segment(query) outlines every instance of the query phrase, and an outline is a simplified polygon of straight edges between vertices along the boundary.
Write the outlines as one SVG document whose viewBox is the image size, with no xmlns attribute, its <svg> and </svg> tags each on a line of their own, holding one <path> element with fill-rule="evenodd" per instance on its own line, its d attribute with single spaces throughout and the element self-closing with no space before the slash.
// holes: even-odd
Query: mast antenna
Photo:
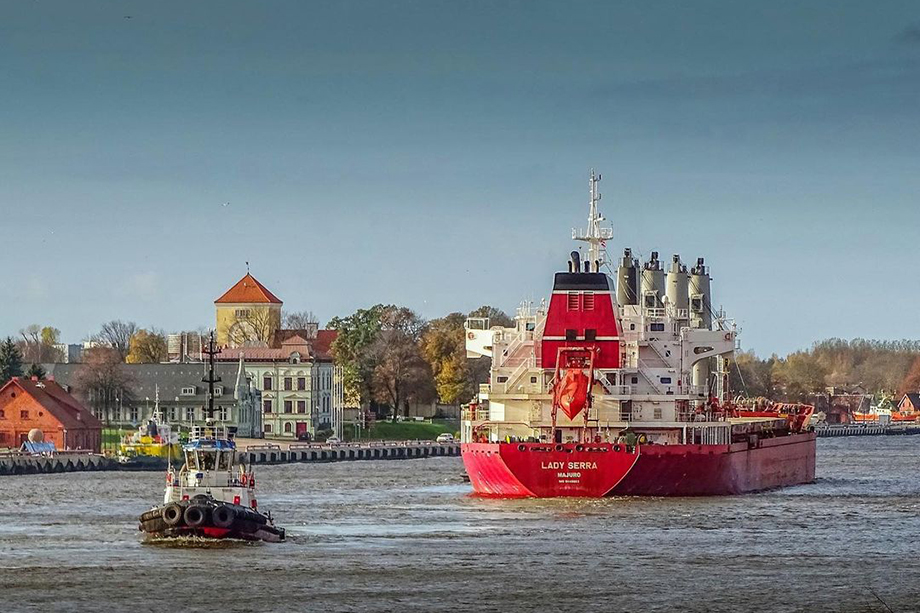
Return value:
<svg viewBox="0 0 920 613">
<path fill-rule="evenodd" d="M 592 168 L 589 181 L 590 193 L 590 201 L 587 230 L 572 229 L 572 239 L 588 243 L 589 247 L 588 260 L 592 272 L 599 272 L 602 266 L 607 265 L 606 241 L 614 236 L 612 228 L 601 224 L 606 220 L 599 212 L 598 204 L 602 196 L 598 189 L 598 184 L 603 177 Z"/>
<path fill-rule="evenodd" d="M 202 382 L 208 383 L 208 400 L 205 417 L 207 422 L 212 421 L 214 416 L 214 384 L 221 381 L 220 376 L 215 376 L 214 369 L 214 355 L 220 352 L 215 346 L 213 329 L 209 332 L 208 348 L 202 352 L 208 355 L 208 372 L 206 377 L 202 378 Z"/>
</svg>

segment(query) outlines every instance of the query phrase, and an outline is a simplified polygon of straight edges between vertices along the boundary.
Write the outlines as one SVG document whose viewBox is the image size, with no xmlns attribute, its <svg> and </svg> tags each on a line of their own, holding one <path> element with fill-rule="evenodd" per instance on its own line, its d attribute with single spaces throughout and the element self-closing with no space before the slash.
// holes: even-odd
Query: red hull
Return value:
<svg viewBox="0 0 920 613">
<path fill-rule="evenodd" d="M 756 448 L 749 448 L 747 442 L 728 445 L 646 445 L 634 448 L 611 444 L 469 443 L 462 444 L 462 457 L 475 492 L 480 495 L 502 497 L 597 497 L 623 495 L 659 496 L 690 496 L 738 494 L 812 482 L 815 475 L 815 434 L 811 432 L 761 440 Z"/>
</svg>

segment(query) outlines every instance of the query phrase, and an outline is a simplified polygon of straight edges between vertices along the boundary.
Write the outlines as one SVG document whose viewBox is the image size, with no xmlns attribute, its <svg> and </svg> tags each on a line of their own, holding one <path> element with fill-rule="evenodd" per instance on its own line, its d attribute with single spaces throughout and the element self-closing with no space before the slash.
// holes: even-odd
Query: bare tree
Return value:
<svg viewBox="0 0 920 613">
<path fill-rule="evenodd" d="M 301 330 L 310 329 L 318 324 L 318 319 L 312 311 L 300 311 L 298 312 L 290 312 L 284 314 L 283 327 L 287 329 L 294 329 Z"/>
<path fill-rule="evenodd" d="M 129 373 L 122 368 L 122 359 L 116 349 L 107 347 L 97 347 L 87 351 L 84 362 L 75 373 L 74 384 L 77 394 L 88 404 L 94 415 L 106 421 L 115 419 L 116 409 L 129 405 L 134 401 L 132 387 L 134 382 Z"/>
<path fill-rule="evenodd" d="M 103 324 L 99 333 L 92 338 L 102 344 L 115 350 L 122 361 L 124 361 L 130 351 L 130 339 L 137 331 L 137 325 L 133 322 L 126 322 L 119 320 L 113 320 Z"/>
<path fill-rule="evenodd" d="M 277 325 L 272 312 L 267 309 L 251 309 L 247 315 L 237 318 L 227 331 L 230 347 L 262 347 L 267 346 L 271 343 Z"/>
<path fill-rule="evenodd" d="M 56 362 L 61 360 L 62 356 L 56 345 L 59 341 L 60 331 L 53 327 L 33 324 L 19 331 L 21 339 L 18 343 L 24 361 L 36 364 L 44 362 Z"/>
</svg>

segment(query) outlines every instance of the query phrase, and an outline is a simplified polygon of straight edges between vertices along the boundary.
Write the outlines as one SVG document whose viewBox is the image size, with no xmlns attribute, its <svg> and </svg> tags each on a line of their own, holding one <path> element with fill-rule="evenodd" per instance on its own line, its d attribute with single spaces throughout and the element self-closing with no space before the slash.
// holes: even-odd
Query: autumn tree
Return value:
<svg viewBox="0 0 920 613">
<path fill-rule="evenodd" d="M 431 321 L 421 340 L 421 350 L 433 373 L 435 386 L 440 401 L 447 404 L 470 400 L 473 388 L 467 363 L 464 325 L 466 317 L 461 313 L 452 313 L 444 317 Z"/>
<path fill-rule="evenodd" d="M 137 330 L 131 337 L 129 343 L 129 352 L 126 357 L 126 363 L 137 364 L 162 363 L 168 361 L 167 341 L 165 333 L 152 328 L 150 330 L 142 329 Z"/>
<path fill-rule="evenodd" d="M 774 363 L 772 371 L 773 380 L 786 399 L 796 401 L 808 401 L 812 395 L 824 391 L 827 370 L 819 362 L 812 352 L 799 351 L 789 355 L 784 359 L 778 360 Z"/>
<path fill-rule="evenodd" d="M 758 358 L 753 352 L 737 352 L 729 365 L 730 387 L 733 393 L 739 393 L 751 398 L 761 397 L 772 398 L 776 396 L 773 378 L 773 366 L 777 358 L 774 356 L 766 360 Z"/>
<path fill-rule="evenodd" d="M 0 345 L 0 387 L 13 377 L 22 376 L 22 356 L 20 351 L 16 344 L 11 337 L 7 337 Z"/>
<path fill-rule="evenodd" d="M 56 346 L 60 341 L 60 330 L 51 326 L 42 326 L 35 323 L 19 331 L 21 339 L 18 344 L 24 361 L 33 363 L 50 362 L 56 362 L 61 360 L 63 356 Z"/>
<path fill-rule="evenodd" d="M 490 319 L 490 327 L 498 326 L 508 328 L 514 327 L 514 320 L 502 310 L 488 305 L 484 305 L 468 313 L 470 317 L 482 317 Z"/>
<path fill-rule="evenodd" d="M 122 366 L 122 358 L 117 349 L 109 347 L 96 347 L 86 352 L 84 363 L 75 371 L 74 386 L 76 391 L 91 409 L 95 416 L 108 420 L 113 416 L 116 409 L 130 405 L 134 399 L 133 390 L 134 380 Z"/>
<path fill-rule="evenodd" d="M 121 361 L 123 362 L 127 356 L 130 350 L 130 342 L 131 338 L 137 331 L 137 325 L 133 322 L 126 322 L 119 320 L 113 320 L 102 324 L 100 331 L 91 339 L 98 343 L 115 350 Z"/>
<path fill-rule="evenodd" d="M 920 355 L 914 359 L 914 360 L 908 372 L 903 379 L 898 389 L 899 391 L 899 398 L 908 393 L 913 393 L 920 392 Z"/>
<path fill-rule="evenodd" d="M 423 356 L 420 347 L 420 342 L 426 328 L 426 322 L 409 308 L 389 306 L 384 308 L 380 318 L 380 329 L 374 341 L 367 349 L 364 360 L 371 371 L 371 389 L 376 400 L 392 407 L 392 421 L 396 421 L 400 409 L 404 409 L 407 417 L 410 402 L 430 400 L 434 395 L 431 368 Z"/>
</svg>

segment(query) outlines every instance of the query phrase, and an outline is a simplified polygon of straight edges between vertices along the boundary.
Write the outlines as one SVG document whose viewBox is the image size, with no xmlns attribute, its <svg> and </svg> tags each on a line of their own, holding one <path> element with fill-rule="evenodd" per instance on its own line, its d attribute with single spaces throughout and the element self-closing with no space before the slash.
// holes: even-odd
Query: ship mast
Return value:
<svg viewBox="0 0 920 613">
<path fill-rule="evenodd" d="M 592 169 L 589 182 L 590 190 L 590 203 L 587 230 L 572 229 L 572 239 L 585 242 L 589 244 L 587 262 L 591 262 L 589 266 L 591 272 L 599 272 L 602 266 L 607 265 L 606 254 L 606 241 L 613 236 L 612 228 L 602 226 L 602 222 L 606 219 L 598 212 L 598 203 L 602 197 L 598 189 L 598 183 L 603 177 Z"/>
<path fill-rule="evenodd" d="M 208 403 L 205 412 L 206 423 L 212 423 L 214 415 L 214 384 L 221 381 L 220 376 L 215 376 L 214 369 L 214 355 L 220 351 L 215 348 L 213 329 L 209 335 L 208 349 L 201 351 L 208 355 L 208 372 L 207 377 L 203 378 L 201 382 L 208 383 Z"/>
</svg>

